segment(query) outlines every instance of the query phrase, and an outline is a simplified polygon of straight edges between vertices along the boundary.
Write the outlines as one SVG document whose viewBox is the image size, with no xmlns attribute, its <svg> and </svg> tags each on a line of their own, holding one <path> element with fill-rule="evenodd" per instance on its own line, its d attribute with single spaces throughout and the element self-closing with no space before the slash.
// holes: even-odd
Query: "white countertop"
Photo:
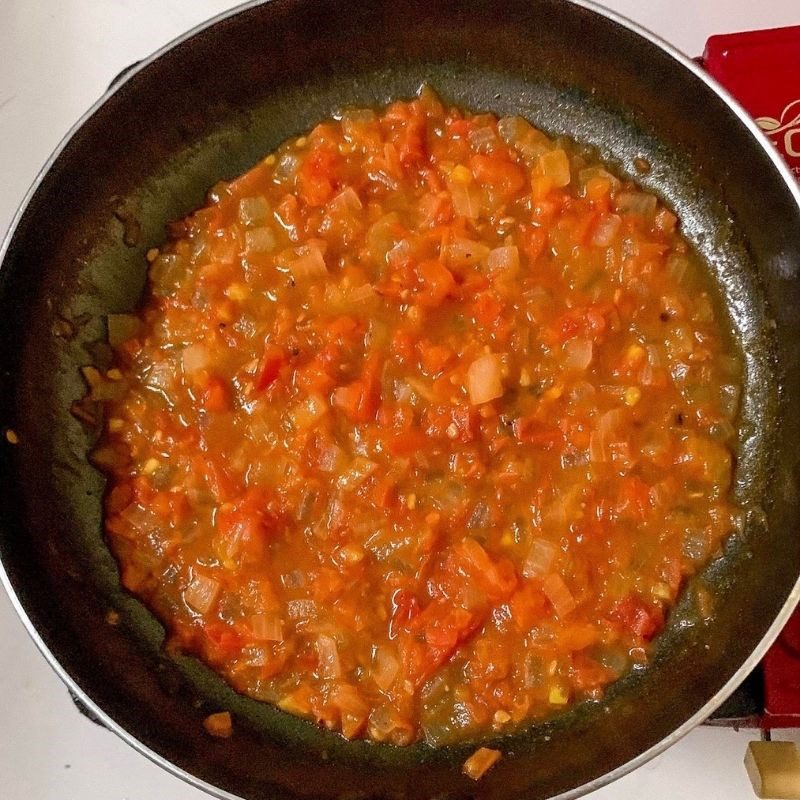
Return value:
<svg viewBox="0 0 800 800">
<path fill-rule="evenodd" d="M 67 130 L 102 92 L 119 71 L 194 25 L 236 4 L 227 0 L 0 0 L 0 232 L 4 231 L 32 179 Z M 73 706 L 63 686 L 30 641 L 4 593 L 0 590 L 0 696 L 3 707 L 0 724 L 0 797 L 4 800 L 199 800 L 207 796 L 154 766 L 109 732 L 84 719 Z M 757 734 L 700 727 L 656 760 L 591 796 L 593 800 L 678 800 L 694 798 L 708 800 L 751 800 L 754 796 L 742 765 L 746 743 Z M 706 38 L 713 33 L 800 24 L 799 0 L 608 0 L 607 5 L 652 29 L 690 55 L 701 54 Z"/>
</svg>

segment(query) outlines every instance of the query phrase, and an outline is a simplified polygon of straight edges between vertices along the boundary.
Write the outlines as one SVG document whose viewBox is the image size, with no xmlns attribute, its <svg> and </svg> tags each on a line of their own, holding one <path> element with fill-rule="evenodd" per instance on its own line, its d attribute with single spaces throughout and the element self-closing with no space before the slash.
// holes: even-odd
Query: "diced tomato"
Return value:
<svg viewBox="0 0 800 800">
<path fill-rule="evenodd" d="M 613 617 L 636 636 L 646 641 L 651 640 L 663 626 L 664 622 L 663 613 L 660 608 L 646 603 L 637 594 L 629 594 L 625 599 L 617 603 L 612 613 Z"/>
<path fill-rule="evenodd" d="M 466 137 L 470 131 L 474 127 L 474 123 L 470 120 L 462 118 L 452 119 L 447 121 L 448 132 L 455 137 Z"/>
<path fill-rule="evenodd" d="M 403 636 L 400 644 L 404 651 L 404 667 L 406 679 L 416 686 L 420 686 L 434 671 L 448 660 L 454 653 L 477 629 L 482 622 L 483 614 L 479 614 L 455 607 L 447 603 L 432 602 L 423 610 L 414 616 L 410 623 L 411 633 Z M 413 638 L 414 634 L 421 634 L 424 638 L 424 645 Z"/>
<path fill-rule="evenodd" d="M 230 410 L 230 393 L 225 383 L 220 378 L 211 378 L 207 384 L 201 395 L 201 403 L 206 412 L 219 413 Z"/>
<path fill-rule="evenodd" d="M 489 600 L 495 602 L 506 599 L 514 590 L 519 583 L 513 563 L 509 559 L 501 558 L 496 560 L 492 559 L 483 547 L 474 538 L 466 538 L 454 549 L 455 555 L 459 558 L 471 575 L 472 579 L 485 591 Z"/>
<path fill-rule="evenodd" d="M 564 442 L 564 433 L 558 428 L 548 423 L 542 422 L 532 417 L 519 417 L 512 422 L 514 437 L 520 442 L 524 442 L 548 450 Z"/>
<path fill-rule="evenodd" d="M 621 482 L 620 498 L 618 502 L 618 512 L 632 516 L 642 522 L 651 510 L 650 493 L 650 486 L 636 475 L 628 477 Z"/>
<path fill-rule="evenodd" d="M 391 349 L 396 358 L 403 364 L 409 362 L 414 356 L 415 337 L 411 331 L 399 329 L 393 335 L 391 343 Z"/>
<path fill-rule="evenodd" d="M 425 372 L 430 376 L 434 376 L 441 372 L 453 358 L 454 354 L 451 348 L 445 345 L 438 345 L 426 340 L 418 343 L 417 348 L 420 354 L 420 361 Z"/>
<path fill-rule="evenodd" d="M 546 598 L 541 589 L 532 584 L 528 584 L 523 586 L 512 595 L 509 601 L 509 605 L 512 618 L 520 630 L 526 632 L 546 615 Z"/>
<path fill-rule="evenodd" d="M 255 377 L 254 384 L 256 389 L 261 390 L 267 389 L 278 377 L 281 369 L 288 361 L 285 351 L 279 346 L 268 342 L 265 346 Z"/>
<path fill-rule="evenodd" d="M 495 292 L 489 290 L 479 293 L 474 302 L 471 309 L 474 318 L 477 323 L 484 326 L 490 326 L 496 324 L 503 313 L 504 305 Z"/>
<path fill-rule="evenodd" d="M 525 182 L 525 176 L 519 166 L 509 160 L 494 156 L 476 155 L 470 159 L 470 165 L 473 173 L 478 181 L 484 184 L 488 184 L 502 192 L 507 196 L 512 196 L 521 190 Z"/>
<path fill-rule="evenodd" d="M 301 198 L 311 207 L 322 206 L 332 199 L 337 185 L 337 173 L 340 159 L 337 153 L 331 149 L 325 148 L 319 148 L 311 151 L 303 163 L 298 173 L 298 191 Z"/>
<path fill-rule="evenodd" d="M 389 639 L 395 639 L 402 629 L 407 629 L 411 621 L 419 612 L 419 605 L 415 596 L 409 590 L 401 589 L 394 592 L 391 599 L 392 605 L 392 611 L 389 626 Z"/>
<path fill-rule="evenodd" d="M 463 405 L 431 405 L 424 412 L 422 421 L 427 437 L 436 437 L 468 443 L 474 441 L 477 435 L 477 413 L 474 407 Z"/>
<path fill-rule="evenodd" d="M 332 399 L 334 406 L 338 408 L 353 422 L 359 423 L 368 422 L 374 419 L 380 403 L 380 393 L 379 372 L 382 366 L 381 358 L 372 355 L 365 362 L 362 374 L 358 379 L 347 385 L 334 390 Z"/>
<path fill-rule="evenodd" d="M 417 268 L 420 284 L 416 297 L 421 306 L 433 308 L 439 306 L 444 300 L 456 290 L 456 283 L 452 273 L 439 260 L 428 260 L 421 263 Z"/>
<path fill-rule="evenodd" d="M 424 452 L 430 445 L 430 437 L 421 431 L 417 430 L 410 430 L 390 435 L 386 441 L 386 447 L 389 453 L 396 456 L 410 456 L 420 452 Z"/>
<path fill-rule="evenodd" d="M 208 646 L 215 660 L 221 658 L 230 658 L 238 653 L 241 649 L 243 645 L 242 635 L 232 626 L 221 623 L 216 623 L 208 622 L 203 627 L 203 632 L 208 642 Z"/>
<path fill-rule="evenodd" d="M 545 249 L 548 241 L 547 231 L 543 228 L 524 224 L 519 226 L 520 236 L 521 237 L 520 246 L 528 260 L 530 264 L 534 264 Z"/>
<path fill-rule="evenodd" d="M 407 123 L 398 145 L 400 159 L 403 165 L 407 167 L 425 160 L 427 151 L 425 121 L 419 118 L 411 120 Z"/>
</svg>

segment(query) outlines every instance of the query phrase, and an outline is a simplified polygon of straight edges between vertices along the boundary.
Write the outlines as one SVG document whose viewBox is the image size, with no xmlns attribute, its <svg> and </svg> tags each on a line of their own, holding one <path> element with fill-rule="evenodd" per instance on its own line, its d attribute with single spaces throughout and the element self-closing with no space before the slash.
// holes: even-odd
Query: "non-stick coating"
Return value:
<svg viewBox="0 0 800 800">
<path fill-rule="evenodd" d="M 16 228 L 0 274 L 0 424 L 16 428 L 22 443 L 0 447 L 0 557 L 20 605 L 45 644 L 86 696 L 145 747 L 202 781 L 241 797 L 547 797 L 592 782 L 660 743 L 707 703 L 750 656 L 793 591 L 800 563 L 797 480 L 800 433 L 795 409 L 800 408 L 800 212 L 795 198 L 765 150 L 720 96 L 656 45 L 591 10 L 554 0 L 387 0 L 274 0 L 221 20 L 146 64 L 86 120 L 48 170 Z M 162 629 L 139 604 L 120 590 L 115 564 L 103 544 L 100 525 L 102 480 L 85 461 L 90 439 L 67 409 L 84 390 L 76 369 L 103 356 L 103 314 L 134 308 L 144 281 L 144 252 L 164 239 L 164 223 L 200 205 L 210 184 L 243 171 L 289 135 L 300 133 L 345 104 L 372 105 L 412 95 L 427 80 L 447 99 L 471 109 L 523 114 L 536 124 L 592 144 L 620 170 L 632 172 L 633 157 L 646 156 L 654 170 L 640 179 L 680 211 L 686 234 L 710 263 L 746 358 L 747 372 L 737 485 L 748 523 L 701 578 L 716 595 L 715 616 L 704 622 L 692 614 L 691 586 L 658 644 L 652 665 L 614 685 L 606 698 L 499 742 L 504 758 L 476 785 L 459 773 L 470 747 L 402 749 L 345 741 L 267 706 L 239 696 L 193 659 L 172 660 L 161 653 Z M 223 707 L 234 711 L 236 736 L 216 741 L 203 733 L 202 717 Z M 125 245 L 121 218 L 138 220 L 142 228 L 136 246 Z M 75 321 L 75 337 L 64 337 L 65 328 L 58 315 Z M 109 608 L 121 613 L 116 628 L 103 621 Z"/>
</svg>

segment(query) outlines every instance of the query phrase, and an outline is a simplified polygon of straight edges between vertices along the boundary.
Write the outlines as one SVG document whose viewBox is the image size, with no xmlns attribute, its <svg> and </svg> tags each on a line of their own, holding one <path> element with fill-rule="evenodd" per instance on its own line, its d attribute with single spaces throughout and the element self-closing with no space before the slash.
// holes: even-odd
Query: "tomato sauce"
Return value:
<svg viewBox="0 0 800 800">
<path fill-rule="evenodd" d="M 544 134 L 520 118 L 464 113 L 424 90 L 418 98 L 376 110 L 349 110 L 284 145 L 241 177 L 213 188 L 207 205 L 171 227 L 166 245 L 149 253 L 149 289 L 136 317 L 114 318 L 116 365 L 102 380 L 114 386 L 94 461 L 109 474 L 104 523 L 125 585 L 167 624 L 170 646 L 199 655 L 240 691 L 344 734 L 402 745 L 422 738 L 433 745 L 500 732 L 603 694 L 605 686 L 645 659 L 685 579 L 712 558 L 740 516 L 730 497 L 741 365 L 706 271 L 680 235 L 677 217 L 654 196 L 610 172 L 590 149 Z"/>
</svg>

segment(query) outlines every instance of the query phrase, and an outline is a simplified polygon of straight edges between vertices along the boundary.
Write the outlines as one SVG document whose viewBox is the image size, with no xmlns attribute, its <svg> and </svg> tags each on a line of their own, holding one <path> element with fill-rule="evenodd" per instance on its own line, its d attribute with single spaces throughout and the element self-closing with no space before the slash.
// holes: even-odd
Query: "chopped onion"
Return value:
<svg viewBox="0 0 800 800">
<path fill-rule="evenodd" d="M 676 229 L 678 220 L 676 216 L 666 208 L 662 208 L 657 212 L 655 219 L 655 227 L 659 230 L 665 233 L 671 233 Z"/>
<path fill-rule="evenodd" d="M 369 719 L 369 737 L 376 741 L 390 741 L 395 744 L 404 745 L 410 744 L 413 740 L 416 732 L 415 727 L 407 719 L 400 717 L 397 711 L 391 707 L 385 705 L 377 708 L 373 711 Z"/>
<path fill-rule="evenodd" d="M 310 599 L 295 599 L 287 602 L 287 616 L 291 619 L 296 621 L 301 620 L 307 620 L 316 616 L 317 609 L 315 601 Z"/>
<path fill-rule="evenodd" d="M 238 218 L 241 223 L 247 227 L 251 227 L 261 225 L 269 218 L 271 211 L 269 204 L 264 196 L 257 196 L 241 199 L 238 206 Z"/>
<path fill-rule="evenodd" d="M 227 711 L 209 714 L 203 721 L 203 725 L 207 733 L 212 736 L 218 738 L 229 738 L 233 735 L 232 715 Z"/>
<path fill-rule="evenodd" d="M 516 116 L 502 118 L 498 123 L 498 131 L 502 139 L 521 153 L 530 166 L 539 156 L 550 150 L 552 143 L 546 135 L 534 128 L 523 117 Z"/>
<path fill-rule="evenodd" d="M 578 403 L 594 398 L 597 392 L 595 386 L 587 381 L 579 381 L 575 383 L 570 391 L 569 396 L 573 403 Z"/>
<path fill-rule="evenodd" d="M 205 345 L 199 344 L 194 344 L 184 349 L 182 356 L 182 360 L 184 371 L 188 374 L 194 374 L 208 368 L 212 360 L 210 351 Z"/>
<path fill-rule="evenodd" d="M 607 247 L 611 246 L 618 235 L 622 225 L 622 218 L 615 214 L 604 214 L 600 219 L 595 227 L 591 240 L 592 244 L 599 247 Z"/>
<path fill-rule="evenodd" d="M 481 207 L 481 193 L 479 188 L 473 183 L 464 183 L 453 180 L 448 180 L 447 185 L 450 192 L 454 211 L 457 216 L 463 217 L 469 219 L 477 219 L 480 213 Z"/>
<path fill-rule="evenodd" d="M 710 323 L 714 321 L 714 311 L 712 303 L 707 294 L 703 293 L 696 297 L 694 312 L 692 316 L 693 321 L 701 323 Z"/>
<path fill-rule="evenodd" d="M 209 248 L 209 257 L 211 261 L 221 263 L 231 263 L 235 261 L 240 253 L 240 240 L 237 232 L 227 228 L 217 232 L 216 236 L 212 239 Z"/>
<path fill-rule="evenodd" d="M 194 610 L 202 614 L 206 614 L 215 604 L 221 590 L 221 586 L 219 582 L 213 578 L 204 575 L 200 573 L 195 572 L 188 586 L 184 591 L 183 596 L 185 603 Z"/>
<path fill-rule="evenodd" d="M 274 177 L 279 181 L 284 181 L 294 175 L 300 163 L 300 157 L 289 152 L 284 152 L 279 158 L 274 171 Z"/>
<path fill-rule="evenodd" d="M 703 560 L 707 557 L 710 545 L 709 539 L 704 530 L 687 530 L 684 535 L 682 546 L 682 553 L 687 559 L 698 562 Z"/>
<path fill-rule="evenodd" d="M 137 531 L 143 538 L 158 530 L 160 525 L 158 516 L 149 508 L 138 503 L 132 503 L 125 508 L 121 515 L 130 527 Z"/>
<path fill-rule="evenodd" d="M 328 273 L 324 258 L 322 252 L 318 247 L 308 246 L 306 253 L 302 254 L 288 265 L 289 270 L 295 280 L 299 281 L 310 280 L 327 275 Z"/>
<path fill-rule="evenodd" d="M 92 401 L 99 401 L 103 402 L 120 399 L 127 389 L 125 381 L 104 380 L 91 387 L 89 398 Z"/>
<path fill-rule="evenodd" d="M 312 392 L 302 401 L 290 409 L 288 413 L 289 418 L 296 431 L 305 431 L 310 429 L 325 416 L 329 408 L 328 404 L 322 395 L 316 392 Z"/>
<path fill-rule="evenodd" d="M 520 264 L 519 253 L 517 246 L 503 246 L 492 249 L 488 254 L 487 265 L 491 272 L 502 272 L 505 277 L 513 277 L 518 273 Z"/>
<path fill-rule="evenodd" d="M 175 378 L 175 373 L 176 367 L 171 359 L 165 358 L 164 360 L 153 363 L 147 371 L 145 379 L 145 385 L 152 389 L 168 394 L 172 389 Z"/>
<path fill-rule="evenodd" d="M 399 661 L 391 651 L 388 646 L 377 646 L 374 659 L 375 663 L 372 675 L 373 679 L 380 689 L 384 691 L 388 690 L 394 682 L 399 672 L 400 665 Z"/>
<path fill-rule="evenodd" d="M 585 187 L 590 181 L 597 178 L 601 178 L 609 181 L 611 187 L 614 191 L 620 185 L 620 181 L 614 176 L 604 169 L 600 167 L 589 167 L 581 170 L 578 174 L 578 180 L 581 185 Z"/>
<path fill-rule="evenodd" d="M 689 260 L 685 256 L 677 254 L 672 254 L 667 259 L 666 266 L 671 278 L 678 283 L 681 284 L 689 266 Z"/>
<path fill-rule="evenodd" d="M 138 333 L 141 324 L 139 319 L 135 315 L 129 314 L 108 314 L 107 319 L 108 341 L 112 347 L 117 347 L 126 341 L 132 338 Z"/>
<path fill-rule="evenodd" d="M 560 149 L 555 149 L 542 154 L 539 158 L 537 164 L 537 170 L 538 174 L 551 179 L 553 187 L 563 187 L 569 185 L 571 179 L 570 164 L 569 159 L 565 151 Z"/>
<path fill-rule="evenodd" d="M 337 484 L 339 487 L 347 491 L 353 490 L 357 488 L 371 475 L 378 469 L 378 463 L 358 455 L 353 461 L 348 469 L 343 472 L 338 479 Z"/>
<path fill-rule="evenodd" d="M 736 428 L 727 420 L 721 420 L 711 424 L 709 428 L 709 433 L 711 437 L 717 441 L 726 442 L 734 438 L 736 434 Z"/>
<path fill-rule="evenodd" d="M 479 153 L 490 153 L 497 142 L 497 135 L 491 126 L 485 126 L 470 131 L 468 135 L 468 139 L 473 150 Z"/>
<path fill-rule="evenodd" d="M 556 573 L 552 573 L 545 578 L 542 585 L 542 590 L 552 605 L 558 617 L 562 619 L 567 616 L 576 608 L 577 604 L 572 594 L 562 578 Z"/>
<path fill-rule="evenodd" d="M 358 305 L 368 304 L 377 298 L 377 294 L 371 284 L 366 283 L 350 290 L 347 296 L 348 301 L 353 304 Z"/>
<path fill-rule="evenodd" d="M 281 575 L 281 583 L 285 589 L 301 588 L 306 585 L 306 574 L 302 571 L 297 569 Z"/>
<path fill-rule="evenodd" d="M 379 261 L 383 261 L 389 252 L 406 232 L 400 222 L 399 215 L 395 212 L 390 212 L 377 220 L 369 229 L 366 236 L 366 243 L 369 251 L 376 255 Z"/>
<path fill-rule="evenodd" d="M 617 430 L 623 421 L 625 412 L 621 409 L 614 409 L 605 413 L 599 418 L 597 428 L 591 433 L 589 450 L 591 461 L 596 463 L 610 461 L 613 455 L 611 446 L 619 441 Z"/>
<path fill-rule="evenodd" d="M 637 214 L 646 217 L 651 217 L 655 214 L 657 207 L 657 198 L 653 195 L 641 192 L 632 192 L 620 192 L 615 198 L 615 208 L 619 213 Z"/>
<path fill-rule="evenodd" d="M 556 555 L 557 549 L 554 543 L 548 540 L 540 538 L 534 538 L 531 542 L 530 548 L 523 564 L 522 571 L 523 576 L 527 578 L 539 577 L 550 572 Z"/>
<path fill-rule="evenodd" d="M 720 404 L 722 412 L 730 418 L 735 417 L 739 407 L 740 395 L 740 391 L 739 387 L 733 384 L 724 384 L 719 388 L 720 396 Z"/>
<path fill-rule="evenodd" d="M 332 473 L 338 471 L 344 456 L 342 449 L 332 442 L 320 446 L 319 454 L 317 460 L 317 464 L 320 470 L 327 473 Z"/>
<path fill-rule="evenodd" d="M 392 267 L 399 268 L 408 263 L 412 256 L 412 245 L 408 239 L 401 239 L 395 244 L 387 254 L 387 261 Z"/>
<path fill-rule="evenodd" d="M 348 186 L 332 199 L 329 204 L 329 208 L 335 213 L 353 213 L 361 210 L 363 205 L 356 191 L 352 187 Z"/>
<path fill-rule="evenodd" d="M 323 679 L 337 679 L 342 675 L 337 645 L 335 641 L 332 637 L 322 634 L 317 637 L 316 644 L 316 648 L 319 660 L 318 667 L 319 676 Z"/>
<path fill-rule="evenodd" d="M 283 641 L 282 622 L 278 614 L 274 612 L 255 615 L 250 618 L 250 629 L 254 638 L 258 641 Z"/>
<path fill-rule="evenodd" d="M 486 503 L 481 501 L 476 504 L 465 526 L 470 530 L 483 529 L 489 526 L 491 518 L 490 510 Z"/>
<path fill-rule="evenodd" d="M 528 135 L 535 131 L 529 122 L 520 116 L 513 116 L 511 117 L 503 117 L 498 122 L 498 131 L 502 139 L 508 144 L 513 145 L 525 138 Z"/>
<path fill-rule="evenodd" d="M 490 253 L 490 249 L 485 245 L 465 238 L 455 238 L 446 248 L 447 261 L 448 266 L 463 267 L 472 266 L 478 264 L 487 259 Z"/>
<path fill-rule="evenodd" d="M 568 341 L 563 345 L 564 361 L 564 365 L 566 369 L 581 371 L 585 370 L 591 362 L 593 357 L 593 345 L 590 340 L 583 338 L 575 338 Z"/>
<path fill-rule="evenodd" d="M 273 230 L 267 227 L 260 227 L 245 231 L 245 254 L 272 252 L 278 244 Z"/>
<path fill-rule="evenodd" d="M 467 387 L 471 404 L 478 405 L 492 400 L 502 396 L 504 392 L 502 380 L 502 366 L 499 356 L 495 354 L 487 354 L 480 357 L 471 363 L 467 372 Z"/>
<path fill-rule="evenodd" d="M 479 780 L 501 757 L 500 751 L 484 747 L 482 747 L 477 750 L 464 762 L 462 770 L 468 777 L 475 781 Z"/>
<path fill-rule="evenodd" d="M 348 684 L 343 684 L 335 687 L 331 695 L 331 701 L 340 711 L 342 735 L 348 739 L 352 739 L 360 733 L 366 723 L 371 708 L 363 699 L 355 687 Z"/>
<path fill-rule="evenodd" d="M 149 278 L 152 285 L 153 293 L 158 296 L 166 295 L 176 287 L 183 277 L 186 271 L 186 262 L 173 254 L 160 254 L 149 268 Z"/>
</svg>

